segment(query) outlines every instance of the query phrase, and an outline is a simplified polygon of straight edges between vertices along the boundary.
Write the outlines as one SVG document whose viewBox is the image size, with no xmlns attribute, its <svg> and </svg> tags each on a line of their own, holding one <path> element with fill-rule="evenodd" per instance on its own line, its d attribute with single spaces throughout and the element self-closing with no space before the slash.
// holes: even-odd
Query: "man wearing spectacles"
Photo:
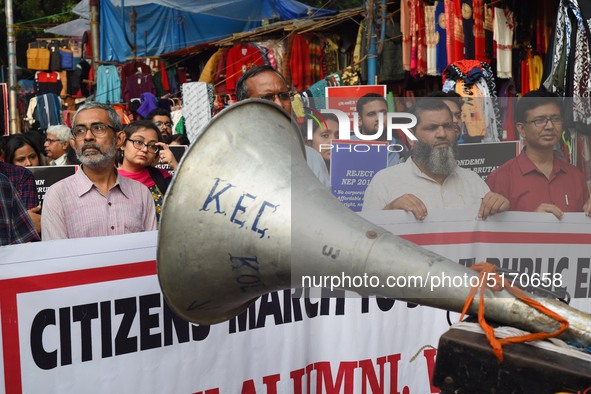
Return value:
<svg viewBox="0 0 591 394">
<path fill-rule="evenodd" d="M 156 219 L 154 205 L 150 191 L 139 182 L 120 176 L 115 167 L 117 151 L 125 142 L 125 134 L 121 131 L 122 127 L 120 119 L 115 110 L 109 106 L 101 103 L 91 102 L 81 107 L 73 117 L 72 137 L 72 145 L 81 164 L 81 169 L 71 176 L 51 186 L 45 195 L 41 220 L 43 229 L 42 240 L 104 236 L 156 230 Z"/>
<path fill-rule="evenodd" d="M 170 113 L 162 108 L 156 108 L 148 114 L 147 119 L 152 121 L 159 129 L 163 139 L 165 143 L 169 143 L 172 137 L 173 131 L 173 125 Z"/>
<path fill-rule="evenodd" d="M 490 192 L 488 186 L 476 173 L 457 166 L 457 140 L 456 129 L 450 109 L 441 99 L 435 98 L 418 99 L 411 111 L 417 118 L 417 125 L 412 130 L 418 141 L 411 141 L 411 157 L 405 162 L 382 170 L 375 175 L 365 193 L 363 211 L 398 209 L 412 213 L 417 220 L 423 220 L 430 209 L 463 208 L 470 206 L 478 207 L 478 216 L 484 220 L 489 216 L 509 209 L 509 201 L 500 194 Z"/>
<path fill-rule="evenodd" d="M 266 65 L 252 68 L 242 75 L 237 83 L 236 90 L 237 100 L 240 101 L 249 98 L 259 98 L 273 102 L 280 106 L 290 114 L 292 109 L 292 96 L 291 92 L 288 88 L 287 82 L 283 76 L 271 66 Z"/>
<path fill-rule="evenodd" d="M 265 65 L 251 68 L 244 73 L 239 79 L 236 85 L 236 90 L 237 100 L 240 101 L 249 98 L 258 98 L 274 102 L 281 107 L 291 115 L 293 94 L 290 90 L 284 77 L 271 66 Z M 330 178 L 324 160 L 319 152 L 306 145 L 305 147 L 307 163 L 320 182 L 327 186 L 330 186 Z"/>
<path fill-rule="evenodd" d="M 591 203 L 584 175 L 578 168 L 568 163 L 556 154 L 555 147 L 559 144 L 563 130 L 563 107 L 559 97 L 544 90 L 536 90 L 525 94 L 515 105 L 515 124 L 521 138 L 525 143 L 525 147 L 520 154 L 497 169 L 487 177 L 486 181 L 491 189 L 506 196 L 511 201 L 511 209 L 516 211 L 545 212 L 554 214 L 560 220 L 565 212 L 585 212 L 586 216 L 591 216 Z"/>
<path fill-rule="evenodd" d="M 71 131 L 66 125 L 58 125 L 54 126 L 50 126 L 46 132 L 46 138 L 44 144 L 47 159 L 50 159 L 49 164 L 59 166 L 67 164 L 67 150 L 69 146 L 69 142 L 71 137 Z"/>
</svg>

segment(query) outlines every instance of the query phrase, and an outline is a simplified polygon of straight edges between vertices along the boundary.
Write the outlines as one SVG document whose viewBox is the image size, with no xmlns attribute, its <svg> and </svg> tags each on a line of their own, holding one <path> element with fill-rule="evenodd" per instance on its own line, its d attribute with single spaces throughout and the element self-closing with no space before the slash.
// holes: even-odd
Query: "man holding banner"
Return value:
<svg viewBox="0 0 591 394">
<path fill-rule="evenodd" d="M 363 211 L 390 209 L 400 209 L 412 213 L 417 220 L 423 220 L 431 208 L 463 208 L 470 205 L 480 205 L 478 216 L 484 220 L 490 215 L 508 210 L 510 206 L 508 199 L 499 194 L 491 192 L 485 182 L 475 172 L 457 166 L 457 146 L 456 129 L 451 112 L 446 104 L 439 99 L 427 98 L 416 102 L 411 111 L 417 118 L 417 125 L 412 130 L 418 141 L 409 141 L 412 146 L 411 157 L 405 162 L 378 172 L 372 180 L 365 193 Z"/>
<path fill-rule="evenodd" d="M 553 213 L 560 220 L 563 216 L 563 212 L 585 212 L 587 216 L 591 215 L 591 202 L 585 178 L 579 169 L 556 156 L 554 148 L 560 141 L 563 130 L 563 112 L 559 97 L 542 89 L 525 94 L 516 104 L 515 113 L 516 127 L 526 146 L 520 154 L 497 169 L 487 177 L 486 182 L 492 190 L 502 194 L 510 200 L 512 210 L 518 211 L 541 212 Z"/>
</svg>

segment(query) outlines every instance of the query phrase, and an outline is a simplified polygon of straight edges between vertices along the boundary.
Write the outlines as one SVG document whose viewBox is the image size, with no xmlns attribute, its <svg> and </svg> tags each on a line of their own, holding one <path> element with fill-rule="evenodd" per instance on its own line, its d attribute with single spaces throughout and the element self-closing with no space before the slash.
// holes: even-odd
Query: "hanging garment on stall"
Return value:
<svg viewBox="0 0 591 394">
<path fill-rule="evenodd" d="M 427 74 L 427 42 L 425 24 L 425 20 L 424 1 L 417 1 L 416 5 L 417 9 L 416 14 L 416 25 L 418 33 L 417 42 L 417 73 L 419 76 L 423 76 Z"/>
<path fill-rule="evenodd" d="M 295 36 L 296 35 L 292 34 L 288 36 L 286 49 L 282 67 L 280 70 L 285 79 L 288 83 L 288 85 L 291 85 L 291 77 L 292 79 L 290 65 L 293 45 L 293 41 Z M 360 24 L 363 25 L 363 20 Z"/>
<path fill-rule="evenodd" d="M 62 88 L 62 84 L 59 73 L 53 71 L 51 72 L 39 71 L 35 73 L 35 89 L 36 95 L 41 95 L 50 93 L 59 96 L 61 92 Z"/>
<path fill-rule="evenodd" d="M 24 119 L 28 122 L 29 126 L 34 124 L 35 120 L 35 111 L 37 104 L 37 97 L 35 96 L 31 98 L 30 99 L 28 103 L 26 115 Z"/>
<path fill-rule="evenodd" d="M 486 58 L 485 43 L 484 18 L 484 7 L 483 0 L 472 0 L 472 6 L 474 22 L 474 28 L 473 32 L 474 42 L 474 59 L 476 60 L 490 63 L 490 59 Z"/>
<path fill-rule="evenodd" d="M 246 43 L 242 43 L 230 48 L 227 55 L 226 62 L 226 89 L 228 94 L 235 94 L 236 83 L 242 74 L 255 66 L 260 66 L 265 64 L 262 53 L 255 47 Z"/>
<path fill-rule="evenodd" d="M 322 60 L 323 56 L 322 49 L 322 44 L 320 38 L 316 35 L 312 35 L 309 42 L 310 71 L 309 80 L 310 85 L 317 81 L 323 79 L 325 75 L 324 76 L 322 65 Z"/>
<path fill-rule="evenodd" d="M 69 48 L 67 39 L 66 41 L 61 43 L 59 48 L 60 58 L 60 65 L 61 69 L 66 70 L 71 70 L 74 66 L 74 55 L 73 50 Z"/>
<path fill-rule="evenodd" d="M 436 47 L 438 38 L 435 26 L 435 5 L 431 6 L 424 6 L 425 14 L 425 28 L 426 34 L 427 56 L 427 75 L 438 75 L 437 70 L 437 62 Z"/>
<path fill-rule="evenodd" d="M 223 51 L 224 50 L 220 48 L 209 58 L 200 75 L 198 82 L 213 83 L 218 64 L 222 56 Z"/>
<path fill-rule="evenodd" d="M 410 69 L 410 60 L 411 50 L 410 37 L 411 27 L 409 21 L 409 15 L 410 11 L 409 6 L 409 2 L 405 1 L 400 1 L 400 27 L 402 38 L 402 61 L 404 70 L 409 71 Z"/>
<path fill-rule="evenodd" d="M 444 1 L 437 1 L 435 7 L 435 27 L 437 36 L 436 49 L 436 71 L 437 75 L 441 75 L 447 66 L 448 65 L 447 56 L 447 46 L 446 42 L 447 40 L 446 27 L 444 7 Z"/>
<path fill-rule="evenodd" d="M 150 93 L 155 94 L 156 90 L 152 80 L 152 76 L 148 74 L 138 74 L 127 77 L 125 90 L 124 91 L 124 101 L 129 102 L 134 98 L 140 98 L 143 93 Z"/>
<path fill-rule="evenodd" d="M 226 76 L 227 70 L 226 72 L 227 56 L 230 48 L 224 48 L 215 73 L 214 82 L 215 89 L 218 94 L 226 94 L 227 90 Z M 285 76 L 285 72 L 283 75 Z"/>
<path fill-rule="evenodd" d="M 523 59 L 520 65 L 521 74 L 520 72 L 520 89 L 521 95 L 527 94 L 531 89 L 530 90 L 529 79 L 529 70 L 528 59 Z"/>
<path fill-rule="evenodd" d="M 161 60 L 158 60 L 155 67 L 158 70 L 152 75 L 152 79 L 155 86 L 157 96 L 161 97 L 165 95 L 170 92 L 170 87 L 168 75 L 167 70 L 167 66 L 165 62 Z"/>
<path fill-rule="evenodd" d="M 161 74 L 161 80 L 163 88 L 165 91 L 170 92 L 171 88 L 169 79 L 168 74 L 168 70 L 175 70 L 172 68 L 170 68 L 166 62 L 162 60 L 159 60 L 158 65 L 159 71 Z"/>
<path fill-rule="evenodd" d="M 186 69 L 183 67 L 178 67 L 177 70 L 177 76 L 179 84 L 179 86 L 183 86 L 181 85 L 188 82 L 191 82 L 190 77 L 187 73 Z M 213 83 L 213 81 L 209 82 L 212 83 Z"/>
<path fill-rule="evenodd" d="M 499 141 L 503 137 L 503 133 L 496 91 L 496 87 L 491 67 L 488 63 L 471 60 L 463 60 L 449 65 L 443 74 L 444 85 L 442 90 L 446 92 L 451 90 L 455 91 L 463 97 L 473 98 L 473 102 L 476 103 L 473 107 L 468 107 L 464 106 L 462 109 L 463 114 L 469 118 L 463 121 L 468 124 L 471 118 L 474 120 L 475 124 L 479 125 L 482 118 L 486 124 L 486 132 L 484 135 L 478 125 L 470 132 L 465 133 L 467 138 L 462 142 L 478 142 L 481 140 L 485 142 L 490 142 Z M 466 115 L 464 112 L 464 107 L 466 107 Z"/>
<path fill-rule="evenodd" d="M 444 0 L 444 6 L 446 22 L 446 33 L 447 55 L 448 64 L 464 59 L 464 35 L 462 26 L 461 5 L 460 0 Z"/>
<path fill-rule="evenodd" d="M 485 52 L 486 62 L 491 63 L 493 58 L 495 58 L 494 48 L 493 29 L 493 24 L 494 16 L 493 7 L 489 5 L 492 0 L 484 0 L 484 21 L 483 25 L 485 38 Z"/>
<path fill-rule="evenodd" d="M 573 0 L 561 0 L 559 6 L 558 13 L 548 49 L 543 76 L 543 85 L 550 91 L 562 96 L 572 97 L 573 110 L 565 113 L 566 121 L 573 124 L 573 128 L 565 128 L 563 135 L 563 141 L 571 163 L 582 169 L 585 174 L 588 185 L 591 189 L 591 157 L 589 129 L 591 128 L 591 110 L 589 100 L 591 92 L 591 77 L 589 73 L 591 66 L 591 47 L 589 42 L 590 36 L 591 3 Z"/>
<path fill-rule="evenodd" d="M 61 70 L 61 57 L 59 49 L 59 42 L 55 40 L 51 40 L 47 48 L 49 49 L 50 53 L 50 63 L 49 70 L 53 71 L 57 71 Z"/>
<path fill-rule="evenodd" d="M 150 113 L 157 108 L 157 98 L 152 93 L 146 92 L 147 93 L 142 93 L 140 98 L 141 104 L 136 112 L 142 116 L 143 118 L 147 118 Z"/>
<path fill-rule="evenodd" d="M 405 71 L 402 62 L 402 42 L 400 34 L 400 24 L 395 21 L 391 18 L 389 18 L 386 24 L 386 33 L 382 51 L 378 56 L 378 63 L 380 66 L 378 76 L 378 82 L 381 84 L 403 80 L 405 77 Z M 332 70 L 338 70 L 338 67 L 333 67 Z"/>
<path fill-rule="evenodd" d="M 168 90 L 171 95 L 173 95 L 179 92 L 179 86 L 177 82 L 177 74 L 176 69 L 171 67 L 166 70 L 167 79 L 168 79 L 169 90 Z"/>
<path fill-rule="evenodd" d="M 332 71 L 340 69 L 339 64 L 339 45 L 331 38 L 327 37 L 324 43 L 324 62 L 321 63 L 324 68 L 324 74 L 327 75 Z"/>
<path fill-rule="evenodd" d="M 417 11 L 417 5 L 418 0 L 408 0 L 409 7 L 409 12 L 410 38 L 410 76 L 417 76 L 418 56 L 418 40 Z"/>
<path fill-rule="evenodd" d="M 475 22 L 474 18 L 473 1 L 471 0 L 461 0 L 461 9 L 462 23 L 464 42 L 464 59 L 475 59 L 475 43 L 474 28 Z"/>
<path fill-rule="evenodd" d="M 530 90 L 536 90 L 540 88 L 541 84 L 542 77 L 543 71 L 543 61 L 539 55 L 534 55 L 529 59 L 528 66 L 528 71 L 529 77 L 528 81 Z"/>
<path fill-rule="evenodd" d="M 271 48 L 266 48 L 267 50 L 267 58 L 269 62 L 270 65 L 275 69 L 279 68 L 278 67 L 277 59 L 275 55 L 274 50 Z"/>
<path fill-rule="evenodd" d="M 113 104 L 121 102 L 121 85 L 119 75 L 117 69 L 114 65 L 102 65 L 98 67 L 97 74 L 97 85 L 95 101 L 102 103 L 108 103 Z"/>
<path fill-rule="evenodd" d="M 327 108 L 325 99 L 326 95 L 326 88 L 332 86 L 342 86 L 342 80 L 341 76 L 339 72 L 335 72 L 327 76 L 323 79 L 313 84 L 308 90 L 302 91 L 303 95 L 308 97 L 309 101 L 310 101 L 307 106 L 312 107 L 319 109 Z M 301 94 L 299 97 L 301 102 Z"/>
<path fill-rule="evenodd" d="M 85 59 L 92 59 L 92 45 L 91 32 L 90 30 L 83 32 L 82 41 L 82 58 Z"/>
<path fill-rule="evenodd" d="M 79 77 L 79 83 L 81 94 L 81 96 L 86 97 L 90 96 L 90 84 L 85 81 L 90 80 L 90 72 L 92 69 L 89 63 L 85 60 L 81 60 L 77 66 L 77 70 Z"/>
<path fill-rule="evenodd" d="M 162 83 L 162 73 L 161 71 L 157 71 L 157 72 L 153 74 L 153 82 L 155 86 L 156 92 L 157 97 L 161 97 L 167 94 L 167 92 L 164 88 L 163 84 Z"/>
<path fill-rule="evenodd" d="M 300 91 L 307 89 L 312 83 L 310 65 L 310 39 L 304 35 L 296 34 L 293 38 L 290 60 L 289 64 L 291 73 L 291 79 L 292 85 L 295 90 Z"/>
<path fill-rule="evenodd" d="M 464 102 L 462 106 L 462 117 L 464 130 L 462 132 L 462 139 L 464 143 L 477 142 L 481 142 L 487 133 L 487 126 L 483 103 L 482 101 L 484 96 L 483 93 L 475 83 L 470 84 L 466 84 L 464 80 L 457 80 L 455 88 L 455 92 L 459 94 L 463 99 Z"/>
<path fill-rule="evenodd" d="M 589 22 L 590 15 L 583 15 L 583 11 L 576 1 L 569 1 L 561 0 L 555 26 L 544 69 L 543 84 L 550 91 L 569 97 L 573 96 L 588 97 L 591 90 L 591 84 L 589 75 L 591 50 L 589 44 L 590 27 Z M 582 120 L 588 118 L 580 111 L 581 118 L 576 120 Z M 580 4 L 589 6 L 586 2 Z"/>
<path fill-rule="evenodd" d="M 494 7 L 493 37 L 497 45 L 496 59 L 497 57 L 497 78 L 512 78 L 512 53 L 513 35 L 515 28 L 515 24 L 512 11 L 505 9 Z"/>
<path fill-rule="evenodd" d="M 60 98 L 56 95 L 51 93 L 38 96 L 36 105 L 34 111 L 34 117 L 39 123 L 39 130 L 46 130 L 50 126 L 61 124 L 61 116 L 62 107 Z"/>
<path fill-rule="evenodd" d="M 550 44 L 550 38 L 554 30 L 554 21 L 556 14 L 556 9 L 554 5 L 550 2 L 545 2 L 543 9 L 541 10 L 542 14 L 542 18 L 538 18 L 537 46 L 536 48 L 539 53 L 544 55 L 548 53 L 548 48 Z"/>
<path fill-rule="evenodd" d="M 127 84 L 127 78 L 132 76 L 143 75 L 151 75 L 151 69 L 146 63 L 138 61 L 132 61 L 124 64 L 119 70 L 120 74 L 120 79 L 121 87 L 124 88 Z"/>
<path fill-rule="evenodd" d="M 267 40 L 261 41 L 257 43 L 266 48 L 268 52 L 267 53 L 269 64 L 277 70 L 281 72 L 284 66 L 285 55 L 286 47 L 286 40 L 282 39 L 271 39 Z M 338 45 L 336 49 L 338 51 Z M 325 53 L 326 56 L 326 50 Z"/>
</svg>

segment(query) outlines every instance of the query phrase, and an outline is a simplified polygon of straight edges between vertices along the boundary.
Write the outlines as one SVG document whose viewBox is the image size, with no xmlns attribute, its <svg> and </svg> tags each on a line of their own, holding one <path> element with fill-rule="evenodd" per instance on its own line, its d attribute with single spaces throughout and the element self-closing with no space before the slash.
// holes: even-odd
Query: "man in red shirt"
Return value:
<svg viewBox="0 0 591 394">
<path fill-rule="evenodd" d="M 586 216 L 591 216 L 591 203 L 585 177 L 579 169 L 565 161 L 556 154 L 554 147 L 559 143 L 563 129 L 563 110 L 560 100 L 557 96 L 542 90 L 530 91 L 520 99 L 515 107 L 515 120 L 516 128 L 526 145 L 520 155 L 504 164 L 487 177 L 486 182 L 492 191 L 499 193 L 508 198 L 514 211 L 546 212 L 554 214 L 558 219 L 562 218 L 564 212 L 585 212 Z"/>
</svg>

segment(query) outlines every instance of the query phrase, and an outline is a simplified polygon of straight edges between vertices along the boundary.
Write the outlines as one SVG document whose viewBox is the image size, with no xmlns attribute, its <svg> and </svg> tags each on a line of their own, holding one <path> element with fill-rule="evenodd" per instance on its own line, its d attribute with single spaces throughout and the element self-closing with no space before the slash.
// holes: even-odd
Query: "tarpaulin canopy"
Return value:
<svg viewBox="0 0 591 394">
<path fill-rule="evenodd" d="M 73 20 L 57 26 L 43 30 L 47 33 L 50 33 L 63 36 L 76 37 L 81 37 L 85 31 L 90 30 L 89 20 L 85 19 L 80 18 L 80 19 Z"/>
<path fill-rule="evenodd" d="M 334 15 L 337 11 L 316 9 L 294 0 L 161 0 L 154 1 L 143 0 L 113 0 L 100 2 L 100 57 L 102 61 L 124 61 L 133 56 L 132 45 L 135 41 L 135 56 L 154 56 L 179 50 L 187 47 L 218 40 L 236 33 L 251 30 L 261 25 L 263 20 L 276 19 L 288 20 L 302 18 Z M 136 15 L 136 31 L 134 38 L 131 33 L 130 16 L 133 9 Z M 85 4 L 79 4 L 75 9 L 78 14 L 82 15 L 89 9 Z"/>
</svg>

